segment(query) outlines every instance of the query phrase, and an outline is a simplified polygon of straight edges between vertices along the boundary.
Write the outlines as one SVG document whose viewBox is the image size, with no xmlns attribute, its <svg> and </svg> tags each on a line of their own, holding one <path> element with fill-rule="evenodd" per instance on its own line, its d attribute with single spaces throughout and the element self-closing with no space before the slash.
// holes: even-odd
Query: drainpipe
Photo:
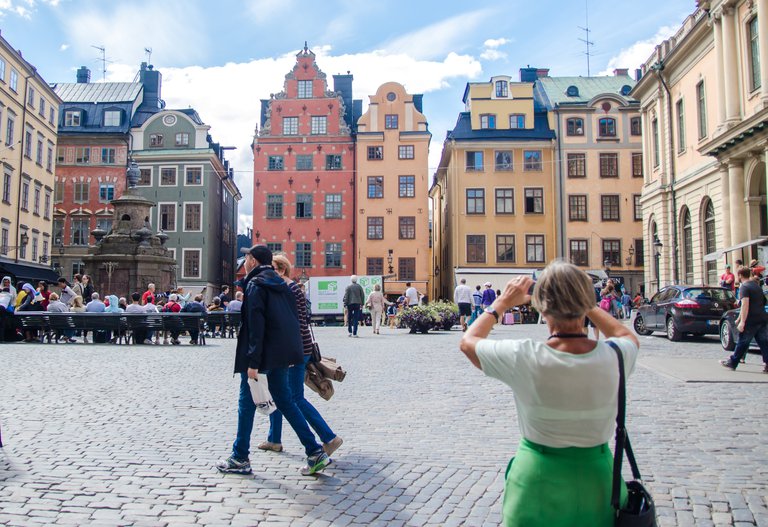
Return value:
<svg viewBox="0 0 768 527">
<path fill-rule="evenodd" d="M 23 170 L 25 142 L 26 120 L 28 97 L 28 80 L 36 74 L 34 72 L 24 77 L 24 88 L 22 102 L 22 115 L 21 124 L 19 132 L 21 137 L 20 141 L 19 164 L 19 183 L 17 196 L 16 219 L 16 246 L 14 262 L 18 264 L 19 258 L 21 229 L 20 224 L 21 200 L 23 181 Z"/>
<path fill-rule="evenodd" d="M 564 217 L 566 208 L 563 179 L 563 169 L 561 143 L 561 121 L 559 111 L 555 111 L 555 115 L 557 120 L 556 154 L 557 158 L 557 177 L 555 183 L 556 195 L 559 200 L 559 208 L 556 219 L 557 223 L 556 228 L 558 232 L 556 232 L 556 239 L 559 239 L 560 251 L 560 257 L 568 261 L 568 256 L 566 250 L 566 241 L 565 222 Z"/>
</svg>

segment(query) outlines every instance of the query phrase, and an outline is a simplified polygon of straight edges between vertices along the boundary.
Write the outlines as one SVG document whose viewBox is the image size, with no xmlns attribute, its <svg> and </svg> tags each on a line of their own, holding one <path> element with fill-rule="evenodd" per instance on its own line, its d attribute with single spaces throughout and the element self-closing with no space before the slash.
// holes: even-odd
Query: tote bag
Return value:
<svg viewBox="0 0 768 527">
<path fill-rule="evenodd" d="M 256 410 L 263 415 L 269 415 L 276 410 L 276 406 L 269 390 L 267 377 L 265 374 L 259 373 L 256 380 L 248 378 L 248 383 L 254 404 L 256 405 Z"/>
</svg>

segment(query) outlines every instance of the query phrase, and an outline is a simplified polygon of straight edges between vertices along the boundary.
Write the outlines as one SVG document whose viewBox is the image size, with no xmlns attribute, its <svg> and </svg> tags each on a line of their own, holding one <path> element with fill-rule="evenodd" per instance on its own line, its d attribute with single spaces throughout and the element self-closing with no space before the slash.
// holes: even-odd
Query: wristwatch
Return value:
<svg viewBox="0 0 768 527">
<path fill-rule="evenodd" d="M 499 314 L 490 306 L 486 308 L 485 307 L 484 312 L 491 315 L 495 318 L 495 322 L 498 323 L 499 321 Z"/>
</svg>

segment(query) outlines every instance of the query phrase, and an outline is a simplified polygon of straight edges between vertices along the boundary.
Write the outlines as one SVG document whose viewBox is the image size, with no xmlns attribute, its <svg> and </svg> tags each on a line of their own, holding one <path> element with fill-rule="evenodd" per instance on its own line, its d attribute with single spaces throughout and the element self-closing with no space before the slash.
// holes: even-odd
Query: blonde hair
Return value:
<svg viewBox="0 0 768 527">
<path fill-rule="evenodd" d="M 76 295 L 73 299 L 73 307 L 83 307 L 83 297 L 80 295 Z"/>
<path fill-rule="evenodd" d="M 53 292 L 51 294 L 50 292 L 49 299 L 50 301 L 54 301 L 59 300 L 59 297 L 57 293 Z"/>
<path fill-rule="evenodd" d="M 547 317 L 570 320 L 582 317 L 591 309 L 595 307 L 595 295 L 592 281 L 588 275 L 573 264 L 560 260 L 555 260 L 548 265 L 539 277 L 532 296 L 532 304 L 535 309 Z"/>
<path fill-rule="evenodd" d="M 290 260 L 283 254 L 274 254 L 272 260 L 273 266 L 281 273 L 290 278 L 292 267 Z"/>
</svg>

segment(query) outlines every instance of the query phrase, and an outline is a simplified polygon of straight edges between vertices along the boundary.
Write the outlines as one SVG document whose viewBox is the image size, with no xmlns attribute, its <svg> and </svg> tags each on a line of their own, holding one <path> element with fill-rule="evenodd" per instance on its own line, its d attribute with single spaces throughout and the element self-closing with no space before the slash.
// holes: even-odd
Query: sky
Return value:
<svg viewBox="0 0 768 527">
<path fill-rule="evenodd" d="M 437 166 L 447 130 L 452 129 L 463 106 L 461 99 L 467 82 L 488 82 L 493 75 L 519 76 L 519 67 L 549 68 L 552 76 L 587 76 L 587 62 L 584 27 L 590 27 L 590 75 L 609 75 L 616 68 L 628 68 L 632 74 L 650 55 L 655 45 L 674 33 L 686 17 L 695 10 L 696 0 L 645 0 L 639 9 L 637 2 L 609 0 L 482 0 L 474 3 L 451 0 L 323 0 L 130 0 L 0 0 L 0 32 L 36 68 L 47 82 L 75 82 L 75 70 L 84 65 L 92 69 L 92 81 L 133 81 L 141 62 L 149 60 L 163 75 L 162 96 L 169 108 L 196 108 L 216 142 L 237 148 L 227 153 L 241 192 L 239 232 L 252 225 L 252 142 L 262 100 L 282 90 L 285 75 L 293 68 L 295 57 L 306 41 L 332 85 L 332 74 L 352 72 L 354 96 L 367 108 L 368 99 L 384 81 L 401 82 L 409 93 L 424 93 L 423 107 L 432 135 L 429 158 L 430 174 Z"/>
</svg>

